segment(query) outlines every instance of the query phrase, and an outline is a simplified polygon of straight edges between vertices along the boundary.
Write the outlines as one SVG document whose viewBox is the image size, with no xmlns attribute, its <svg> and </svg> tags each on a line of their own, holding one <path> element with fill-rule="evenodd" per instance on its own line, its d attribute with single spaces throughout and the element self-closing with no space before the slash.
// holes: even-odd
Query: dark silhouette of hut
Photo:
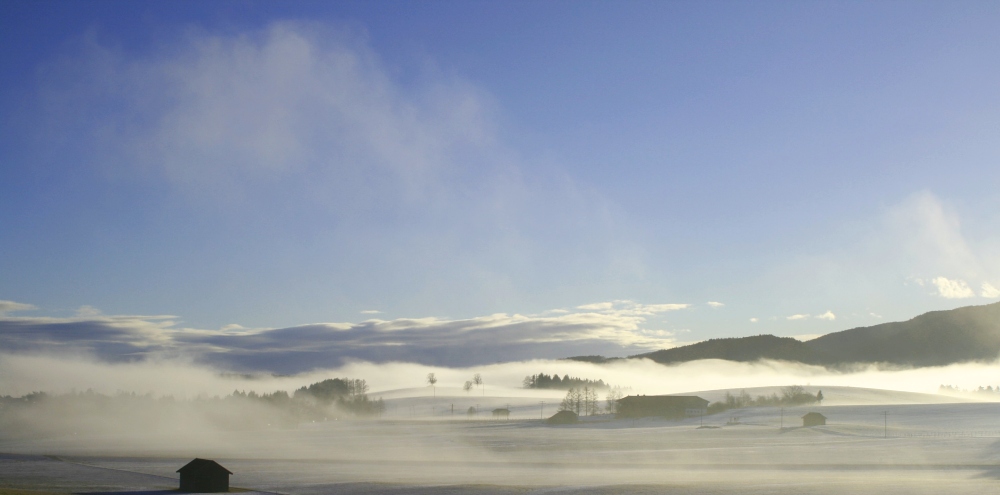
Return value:
<svg viewBox="0 0 1000 495">
<path fill-rule="evenodd" d="M 229 492 L 229 475 L 234 474 L 213 460 L 196 458 L 176 471 L 180 474 L 180 491 L 200 493 Z"/>
<path fill-rule="evenodd" d="M 554 415 L 545 421 L 549 424 L 555 425 L 568 424 L 574 424 L 578 422 L 578 415 L 572 411 L 564 410 L 558 412 Z"/>
<path fill-rule="evenodd" d="M 802 416 L 803 422 L 803 427 L 807 427 L 825 425 L 827 418 L 823 415 L 819 413 L 814 412 L 810 412 Z"/>
<path fill-rule="evenodd" d="M 510 410 L 506 408 L 497 408 L 492 411 L 493 418 L 498 420 L 502 419 L 506 420 L 509 419 Z"/>
<path fill-rule="evenodd" d="M 661 395 L 659 396 L 630 396 L 617 400 L 616 417 L 620 418 L 663 417 L 677 419 L 681 418 L 702 416 L 706 414 L 709 401 L 696 396 L 683 396 Z"/>
</svg>

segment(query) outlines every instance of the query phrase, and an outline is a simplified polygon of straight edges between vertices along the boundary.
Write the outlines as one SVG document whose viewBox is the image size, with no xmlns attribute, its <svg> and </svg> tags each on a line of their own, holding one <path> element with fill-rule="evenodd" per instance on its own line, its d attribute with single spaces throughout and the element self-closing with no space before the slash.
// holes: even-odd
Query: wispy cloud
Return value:
<svg viewBox="0 0 1000 495">
<path fill-rule="evenodd" d="M 958 299 L 975 297 L 975 293 L 964 280 L 951 280 L 945 277 L 936 277 L 931 281 L 938 288 L 938 295 L 948 299 Z"/>
<path fill-rule="evenodd" d="M 85 317 L 90 316 L 95 316 L 101 314 L 100 310 L 92 306 L 88 305 L 83 305 L 78 308 L 76 312 L 77 316 Z"/>
<path fill-rule="evenodd" d="M 598 189 L 579 184 L 561 163 L 524 155 L 502 139 L 495 98 L 473 81 L 421 64 L 406 78 L 384 63 L 363 32 L 318 23 L 277 21 L 257 29 L 192 31 L 163 41 L 162 50 L 122 51 L 92 38 L 78 40 L 70 54 L 46 66 L 39 86 L 38 142 L 51 143 L 58 135 L 57 152 L 74 157 L 74 162 L 120 184 L 159 191 L 157 198 L 188 209 L 199 217 L 241 226 L 239 235 L 254 246 L 244 252 L 246 265 L 270 263 L 275 249 L 295 250 L 290 267 L 304 273 L 345 273 L 359 301 L 378 299 L 388 306 L 431 307 L 443 314 L 487 300 L 529 298 L 518 288 L 534 284 L 549 270 L 560 273 L 563 286 L 609 278 L 626 280 L 644 272 L 644 251 L 637 246 L 629 217 Z M 287 276 L 273 291 L 320 286 L 324 276 Z M 313 231 L 315 243 L 280 243 L 281 238 Z M 418 291 L 398 285 L 399 278 L 426 279 Z M 188 270 L 198 271 L 212 261 L 196 261 Z M 258 297 L 253 290 L 236 289 L 240 296 Z M 213 248 L 202 247 L 208 254 L 225 257 Z M 574 297 L 591 297 L 581 288 Z"/>
<path fill-rule="evenodd" d="M 20 303 L 12 301 L 6 300 L 0 300 L 0 316 L 10 312 L 25 311 L 29 311 L 39 309 L 35 306 L 30 304 Z"/>
<path fill-rule="evenodd" d="M 715 301 L 710 301 L 706 303 L 708 305 L 715 308 L 722 307 L 724 306 L 724 303 Z"/>
<path fill-rule="evenodd" d="M 787 316 L 786 319 L 791 321 L 807 319 L 811 316 L 808 314 L 795 314 L 793 315 Z"/>
<path fill-rule="evenodd" d="M 914 195 L 889 210 L 884 220 L 884 227 L 891 236 L 898 254 L 894 258 L 895 262 L 903 262 L 923 273 L 927 270 L 958 274 L 967 278 L 983 272 L 983 263 L 975 250 L 970 244 L 962 230 L 961 221 L 957 213 L 933 193 L 925 191 Z"/>
<path fill-rule="evenodd" d="M 833 312 L 828 310 L 828 311 L 820 315 L 815 316 L 815 318 L 820 319 L 824 319 L 830 321 L 836 320 L 836 316 Z"/>
<path fill-rule="evenodd" d="M 984 281 L 981 285 L 981 289 L 980 296 L 986 298 L 996 298 L 1000 297 L 1000 289 L 998 289 L 989 283 Z"/>
<path fill-rule="evenodd" d="M 759 321 L 757 317 L 752 317 L 748 320 L 752 323 L 757 323 Z"/>
<path fill-rule="evenodd" d="M 359 314 L 379 314 L 382 312 L 378 310 L 363 310 L 359 312 L 361 313 Z"/>
<path fill-rule="evenodd" d="M 598 312 L 604 314 L 620 316 L 650 316 L 662 313 L 686 309 L 692 305 L 685 303 L 642 304 L 629 300 L 614 300 L 616 301 L 594 303 L 578 306 L 577 309 Z"/>
<path fill-rule="evenodd" d="M 357 323 L 321 323 L 273 329 L 250 329 L 234 324 L 215 330 L 180 328 L 174 316 L 105 315 L 96 310 L 69 318 L 2 316 L 0 320 L 0 344 L 6 350 L 17 352 L 86 352 L 106 361 L 139 360 L 162 355 L 179 355 L 233 369 L 257 371 L 296 372 L 358 360 L 377 362 L 400 361 L 459 366 L 537 358 L 557 358 L 580 354 L 628 354 L 669 347 L 673 341 L 673 332 L 645 327 L 647 316 L 684 308 L 683 304 L 641 304 L 630 301 L 616 301 L 598 311 L 588 310 L 543 316 L 529 316 L 503 313 L 458 320 L 429 317 L 425 318 L 373 319 Z"/>
<path fill-rule="evenodd" d="M 592 311 L 603 311 L 612 309 L 614 306 L 614 302 L 602 302 L 600 303 L 593 303 L 577 306 L 577 309 Z"/>
</svg>

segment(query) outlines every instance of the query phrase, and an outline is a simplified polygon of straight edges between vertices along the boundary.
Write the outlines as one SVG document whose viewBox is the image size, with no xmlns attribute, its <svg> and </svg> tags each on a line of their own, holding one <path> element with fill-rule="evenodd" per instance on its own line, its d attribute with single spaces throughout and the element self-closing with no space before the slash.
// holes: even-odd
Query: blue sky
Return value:
<svg viewBox="0 0 1000 495">
<path fill-rule="evenodd" d="M 999 5 L 984 2 L 3 2 L 0 23 L 0 313 L 6 345 L 22 351 L 77 345 L 110 359 L 144 352 L 226 352 L 253 347 L 291 349 L 331 339 L 308 329 L 333 329 L 340 344 L 317 354 L 324 357 L 452 363 L 598 352 L 619 355 L 709 338 L 758 334 L 813 335 L 911 317 L 927 311 L 994 302 L 1000 297 L 1000 180 Z M 241 360 L 239 366 L 278 369 L 286 354 Z M 492 346 L 506 351 L 474 358 L 460 350 Z"/>
</svg>

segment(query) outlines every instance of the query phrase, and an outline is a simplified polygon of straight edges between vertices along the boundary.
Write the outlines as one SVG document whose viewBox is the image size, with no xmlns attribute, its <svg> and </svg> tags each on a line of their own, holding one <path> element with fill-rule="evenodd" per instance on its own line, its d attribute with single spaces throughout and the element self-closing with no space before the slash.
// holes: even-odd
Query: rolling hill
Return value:
<svg viewBox="0 0 1000 495">
<path fill-rule="evenodd" d="M 886 323 L 868 327 L 860 327 L 829 334 L 807 342 L 801 342 L 792 338 L 763 335 L 735 338 L 712 339 L 694 344 L 631 356 L 627 359 L 645 358 L 660 363 L 669 364 L 704 359 L 719 359 L 744 362 L 766 359 L 798 362 L 834 367 L 858 363 L 881 363 L 908 366 L 934 366 L 973 361 L 994 361 L 1000 354 L 1000 302 L 987 305 L 962 307 L 952 310 L 927 312 L 908 321 Z M 598 356 L 580 356 L 567 359 L 599 363 L 621 358 L 605 358 Z"/>
<path fill-rule="evenodd" d="M 935 366 L 968 361 L 993 361 L 1000 355 L 1000 302 L 987 305 L 962 307 L 953 310 L 929 312 L 904 322 L 893 322 L 867 327 L 861 327 L 829 334 L 805 343 L 811 348 L 822 354 L 830 356 L 841 362 L 873 363 L 878 362 L 917 366 Z"/>
<path fill-rule="evenodd" d="M 647 358 L 660 363 L 668 364 L 703 359 L 720 359 L 743 362 L 765 359 L 793 361 L 818 364 L 832 362 L 830 358 L 815 351 L 805 343 L 790 337 L 779 337 L 771 335 L 758 335 L 749 337 L 712 339 L 694 344 L 675 348 L 656 351 L 631 357 L 636 358 Z"/>
</svg>

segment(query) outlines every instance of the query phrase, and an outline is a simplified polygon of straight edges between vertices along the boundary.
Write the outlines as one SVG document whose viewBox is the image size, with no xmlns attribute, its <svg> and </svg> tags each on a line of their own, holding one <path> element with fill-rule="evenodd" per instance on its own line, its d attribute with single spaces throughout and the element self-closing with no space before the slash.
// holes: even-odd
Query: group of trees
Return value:
<svg viewBox="0 0 1000 495">
<path fill-rule="evenodd" d="M 478 387 L 482 387 L 483 396 L 485 393 L 484 381 L 479 373 L 475 373 L 470 381 L 466 381 L 463 386 L 463 390 L 467 392 L 467 393 L 471 391 L 474 386 Z"/>
<path fill-rule="evenodd" d="M 382 414 L 385 410 L 385 405 L 383 399 L 371 400 L 367 394 L 369 387 L 365 379 L 336 378 L 314 383 L 296 390 L 293 398 L 297 400 L 311 400 L 325 406 L 335 405 L 338 409 L 356 416 L 372 416 Z"/>
<path fill-rule="evenodd" d="M 585 386 L 582 388 L 570 388 L 560 404 L 559 411 L 571 411 L 579 415 L 594 415 L 602 413 L 597 389 Z M 616 412 L 617 408 L 617 401 L 622 398 L 623 394 L 621 387 L 614 387 L 609 389 L 605 399 L 606 406 L 605 411 L 612 414 Z"/>
<path fill-rule="evenodd" d="M 572 377 L 567 374 L 560 378 L 558 374 L 552 376 L 542 373 L 534 375 L 526 376 L 523 381 L 523 387 L 530 389 L 555 389 L 566 390 L 576 388 L 583 388 L 598 389 L 602 390 L 610 388 L 603 380 L 595 380 Z"/>
<path fill-rule="evenodd" d="M 711 414 L 731 409 L 737 409 L 750 407 L 783 406 L 797 406 L 821 402 L 824 398 L 821 390 L 814 395 L 807 392 L 803 387 L 796 385 L 781 388 L 781 396 L 774 392 L 770 395 L 760 395 L 753 397 L 744 390 L 737 395 L 726 392 L 723 400 L 710 404 L 707 413 Z"/>
<path fill-rule="evenodd" d="M 380 398 L 372 401 L 367 394 L 369 385 L 362 379 L 337 378 L 322 381 L 300 388 L 292 394 L 281 390 L 268 393 L 238 390 L 224 396 L 208 396 L 203 394 L 191 399 L 176 399 L 172 396 L 154 397 L 152 393 L 146 394 L 123 392 L 108 395 L 91 390 L 58 394 L 34 392 L 21 397 L 0 396 L 0 429 L 7 431 L 28 431 L 71 432 L 79 429 L 117 431 L 133 429 L 137 431 L 191 429 L 201 424 L 220 429 L 238 430 L 294 427 L 300 423 L 346 417 L 369 417 L 378 415 L 385 411 L 385 402 Z"/>
<path fill-rule="evenodd" d="M 475 387 L 481 387 L 484 395 L 485 391 L 484 382 L 481 374 L 475 373 L 471 380 L 465 382 L 463 386 L 463 390 L 468 393 Z M 436 384 L 438 380 L 434 372 L 426 374 L 426 383 L 432 387 L 433 393 L 436 397 Z"/>
</svg>

